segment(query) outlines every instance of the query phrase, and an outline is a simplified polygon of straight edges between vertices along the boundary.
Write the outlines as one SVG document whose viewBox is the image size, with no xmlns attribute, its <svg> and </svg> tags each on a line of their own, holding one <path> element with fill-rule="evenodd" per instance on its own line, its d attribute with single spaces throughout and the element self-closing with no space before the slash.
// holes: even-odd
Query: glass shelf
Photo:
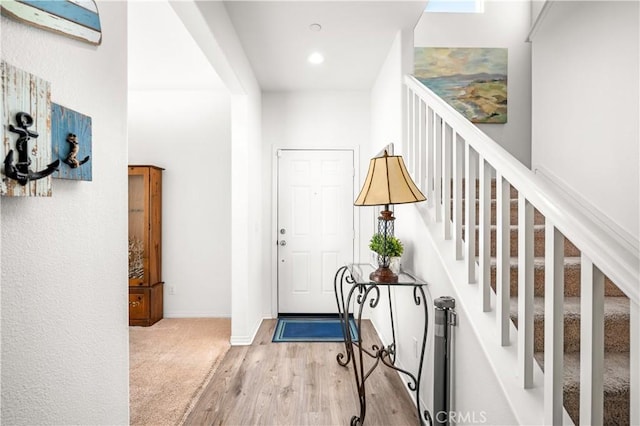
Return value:
<svg viewBox="0 0 640 426">
<path fill-rule="evenodd" d="M 407 286 L 426 285 L 427 283 L 415 277 L 410 273 L 406 271 L 400 271 L 398 274 L 398 283 L 380 283 L 372 281 L 369 278 L 370 274 L 378 268 L 368 263 L 363 263 L 361 264 L 348 264 L 347 267 L 349 273 L 355 282 L 355 284 L 375 284 L 380 285 L 403 286 Z"/>
</svg>

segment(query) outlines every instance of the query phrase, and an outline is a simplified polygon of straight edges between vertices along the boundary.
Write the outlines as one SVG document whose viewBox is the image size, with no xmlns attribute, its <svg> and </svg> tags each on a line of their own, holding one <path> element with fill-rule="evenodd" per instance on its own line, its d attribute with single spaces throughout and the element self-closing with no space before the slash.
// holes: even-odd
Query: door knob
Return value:
<svg viewBox="0 0 640 426">
<path fill-rule="evenodd" d="M 279 242 L 280 246 L 286 246 L 286 241 L 284 240 L 282 240 Z"/>
</svg>

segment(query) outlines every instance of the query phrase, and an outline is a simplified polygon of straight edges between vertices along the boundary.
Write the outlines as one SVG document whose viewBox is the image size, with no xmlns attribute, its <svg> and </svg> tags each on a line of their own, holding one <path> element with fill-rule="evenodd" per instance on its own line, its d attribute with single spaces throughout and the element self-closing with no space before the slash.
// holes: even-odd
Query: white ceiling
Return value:
<svg viewBox="0 0 640 426">
<path fill-rule="evenodd" d="M 415 26 L 425 8 L 426 1 L 335 1 L 225 1 L 226 8 L 262 89 L 268 91 L 319 90 L 362 90 L 371 88 L 398 30 Z M 306 58 L 314 51 L 321 52 L 325 58 L 324 64 L 310 65 Z M 320 32 L 312 31 L 309 26 L 315 22 L 323 26 Z"/>
<path fill-rule="evenodd" d="M 167 0 L 155 1 L 128 1 L 128 76 L 130 89 L 223 89 L 224 85 L 217 74 L 170 5 Z"/>
</svg>

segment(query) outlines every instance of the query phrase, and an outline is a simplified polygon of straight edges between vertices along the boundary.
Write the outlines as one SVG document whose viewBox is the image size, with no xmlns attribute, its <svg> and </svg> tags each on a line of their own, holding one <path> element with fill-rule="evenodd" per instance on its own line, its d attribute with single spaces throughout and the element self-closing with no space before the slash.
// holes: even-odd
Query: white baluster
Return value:
<svg viewBox="0 0 640 426">
<path fill-rule="evenodd" d="M 545 304 L 544 359 L 544 399 L 545 425 L 561 425 L 563 417 L 563 383 L 564 371 L 563 367 L 564 345 L 564 316 L 563 312 L 564 296 L 564 237 L 548 219 L 545 224 Z"/>
<path fill-rule="evenodd" d="M 444 141 L 443 152 L 444 150 L 442 167 L 443 173 L 443 181 L 442 185 L 443 191 L 442 198 L 443 232 L 445 240 L 451 239 L 451 199 L 452 155 L 452 136 L 453 132 L 452 128 L 445 123 Z"/>
<path fill-rule="evenodd" d="M 426 116 L 425 112 L 426 108 L 426 104 L 418 98 L 418 127 L 419 131 L 415 146 L 413 161 L 415 165 L 413 180 L 421 186 L 424 180 L 424 167 L 425 145 L 424 141 L 426 134 Z"/>
<path fill-rule="evenodd" d="M 463 256 L 462 222 L 463 224 L 462 199 L 463 187 L 462 183 L 464 160 L 464 155 L 463 142 L 459 138 L 455 131 L 452 138 L 453 142 L 453 218 L 454 226 L 455 256 L 456 260 L 461 260 Z"/>
<path fill-rule="evenodd" d="M 499 332 L 500 344 L 505 347 L 510 345 L 510 262 L 510 208 L 511 204 L 510 195 L 510 184 L 504 179 L 500 173 L 497 173 L 496 180 L 496 190 L 497 198 L 496 213 L 497 217 L 496 236 L 496 300 L 497 317 L 499 322 Z"/>
<path fill-rule="evenodd" d="M 427 166 L 428 170 L 427 185 L 427 202 L 429 207 L 433 207 L 435 205 L 434 194 L 434 179 L 435 175 L 434 162 L 434 146 L 435 124 L 435 114 L 431 108 L 429 107 L 427 119 L 428 124 L 427 141 Z"/>
<path fill-rule="evenodd" d="M 442 209 L 441 205 L 442 201 L 442 156 L 443 134 L 443 119 L 437 115 L 435 117 L 436 122 L 435 131 L 434 160 L 434 167 L 435 171 L 434 180 L 434 200 L 436 208 L 435 211 L 435 221 L 439 223 L 442 219 Z"/>
<path fill-rule="evenodd" d="M 487 312 L 491 311 L 490 259 L 491 259 L 490 247 L 491 237 L 490 219 L 491 209 L 491 175 L 492 173 L 490 165 L 480 155 L 479 160 L 479 235 L 478 244 L 479 242 L 479 271 L 478 275 L 482 293 L 482 308 L 483 312 Z"/>
<path fill-rule="evenodd" d="M 412 93 L 410 98 L 409 111 L 410 119 L 409 138 L 409 142 L 405 154 L 408 158 L 408 170 L 411 175 L 415 173 L 414 167 L 413 158 L 415 143 L 417 135 L 416 132 L 417 116 L 417 112 L 415 108 L 415 101 L 417 97 L 416 93 Z"/>
<path fill-rule="evenodd" d="M 429 110 L 428 105 L 424 102 L 421 103 L 420 118 L 421 128 L 423 129 L 420 134 L 419 147 L 419 152 L 418 165 L 420 173 L 416 181 L 420 187 L 423 193 L 427 193 L 427 136 L 429 129 L 427 125 L 427 113 Z"/>
<path fill-rule="evenodd" d="M 586 255 L 582 254 L 581 259 L 581 298 L 580 325 L 581 329 L 580 350 L 580 425 L 603 425 L 603 379 L 604 357 L 604 276 Z"/>
<path fill-rule="evenodd" d="M 410 147 L 410 142 L 412 138 L 412 134 L 413 122 L 414 116 L 412 108 L 412 100 L 415 93 L 409 88 L 407 88 L 406 97 L 406 126 L 405 143 L 406 143 L 405 147 Z"/>
<path fill-rule="evenodd" d="M 533 207 L 523 195 L 519 193 L 518 202 L 518 327 L 518 360 L 522 386 L 526 389 L 533 387 L 534 319 L 534 267 Z"/>
<path fill-rule="evenodd" d="M 474 150 L 470 147 L 469 143 L 465 141 L 465 245 L 466 251 L 465 255 L 467 268 L 467 279 L 469 283 L 476 283 L 475 270 L 475 234 L 476 214 L 475 210 L 476 196 L 477 155 Z"/>
</svg>

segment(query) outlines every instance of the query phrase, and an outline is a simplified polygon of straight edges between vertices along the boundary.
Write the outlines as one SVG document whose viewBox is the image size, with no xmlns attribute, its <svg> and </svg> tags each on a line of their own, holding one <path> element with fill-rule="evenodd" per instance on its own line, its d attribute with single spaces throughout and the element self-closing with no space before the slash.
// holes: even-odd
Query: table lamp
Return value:
<svg viewBox="0 0 640 426">
<path fill-rule="evenodd" d="M 383 156 L 372 158 L 364 184 L 353 205 L 360 206 L 372 206 L 383 205 L 384 209 L 380 213 L 377 232 L 383 240 L 383 247 L 387 247 L 387 242 L 394 236 L 394 219 L 393 212 L 389 210 L 389 205 L 394 204 L 416 203 L 427 199 L 416 186 L 408 172 L 401 156 L 389 155 L 385 149 Z M 369 280 L 380 283 L 394 283 L 398 281 L 398 276 L 389 268 L 390 256 L 384 252 L 378 254 L 378 269 L 370 274 Z"/>
</svg>

